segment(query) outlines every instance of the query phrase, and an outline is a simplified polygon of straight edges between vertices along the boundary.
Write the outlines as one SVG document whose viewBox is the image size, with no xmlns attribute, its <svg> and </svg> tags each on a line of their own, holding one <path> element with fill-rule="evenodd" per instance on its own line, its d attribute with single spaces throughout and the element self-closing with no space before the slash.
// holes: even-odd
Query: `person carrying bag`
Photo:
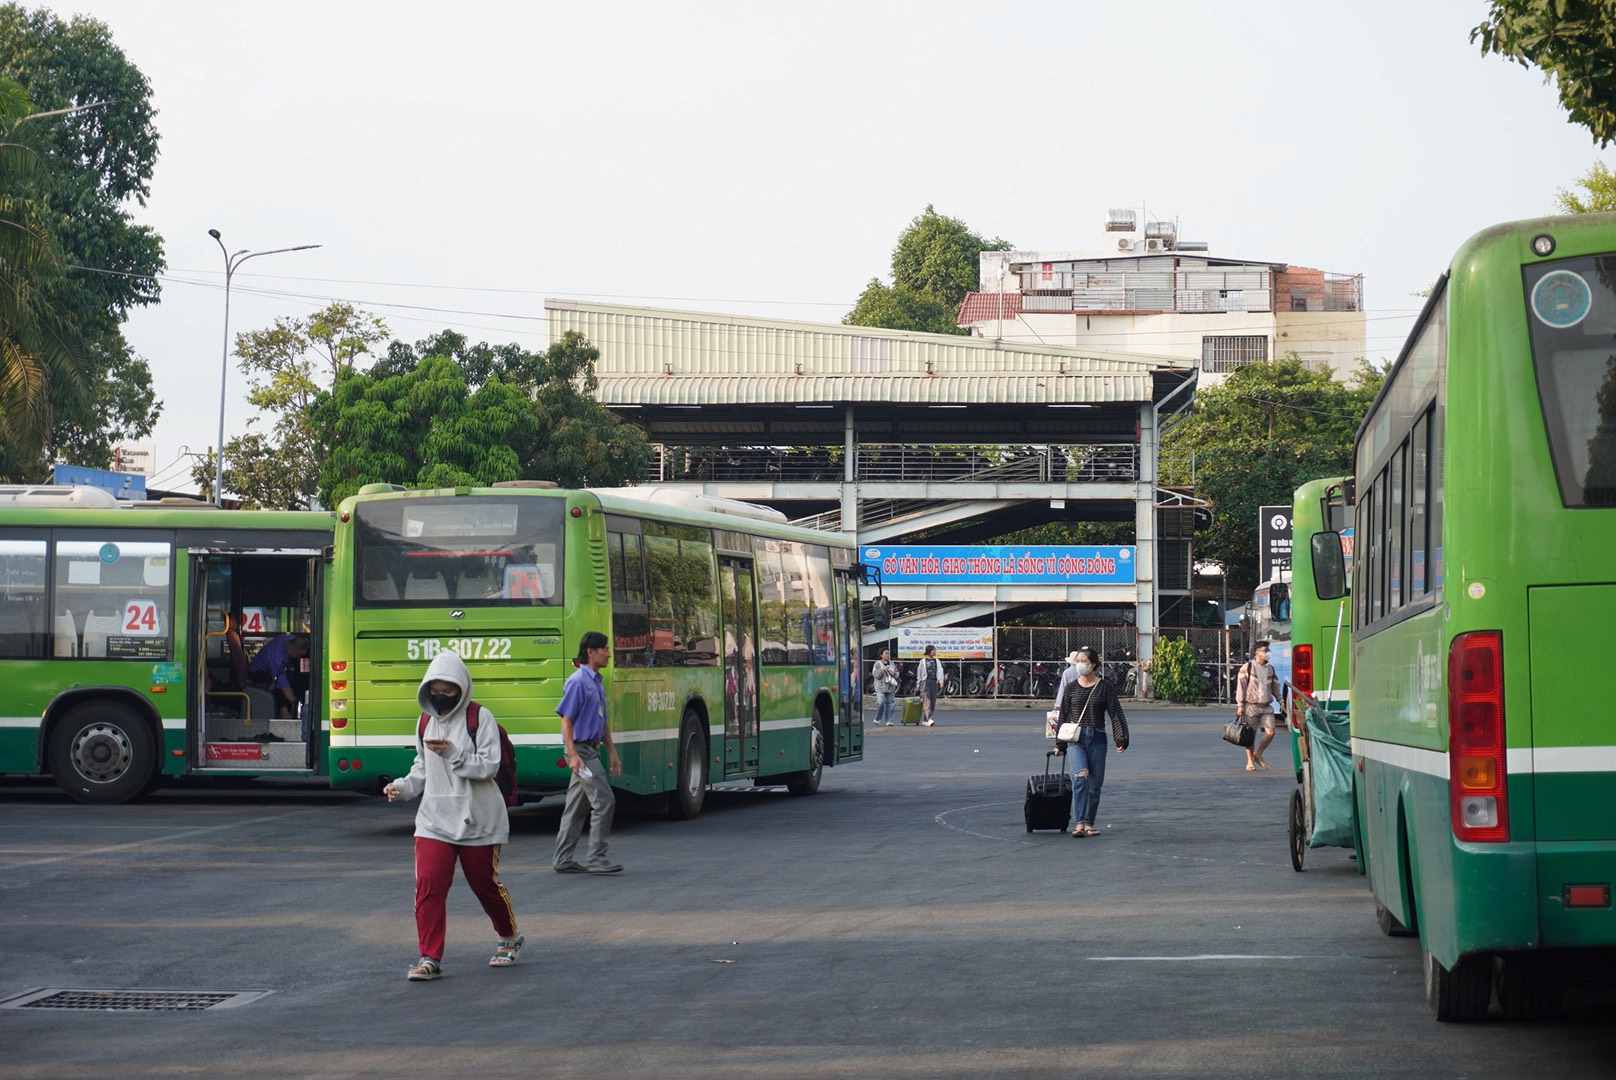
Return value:
<svg viewBox="0 0 1616 1080">
<path fill-rule="evenodd" d="M 1262 756 L 1277 735 L 1276 710 L 1281 699 L 1281 688 L 1274 669 L 1269 663 L 1269 642 L 1260 640 L 1254 645 L 1251 659 L 1240 668 L 1236 682 L 1236 719 L 1226 727 L 1222 738 L 1246 751 L 1246 772 L 1272 768 Z M 1257 728 L 1262 730 L 1262 741 L 1257 740 Z"/>
<path fill-rule="evenodd" d="M 1072 798 L 1074 825 L 1070 834 L 1076 839 L 1100 835 L 1095 823 L 1105 772 L 1107 746 L 1106 717 L 1110 717 L 1110 740 L 1121 754 L 1131 745 L 1128 723 L 1113 685 L 1098 674 L 1099 660 L 1091 648 L 1079 649 L 1075 666 L 1077 675 L 1061 696 L 1060 725 L 1057 731 L 1057 750 L 1064 751 L 1069 747 L 1073 775 Z"/>
</svg>

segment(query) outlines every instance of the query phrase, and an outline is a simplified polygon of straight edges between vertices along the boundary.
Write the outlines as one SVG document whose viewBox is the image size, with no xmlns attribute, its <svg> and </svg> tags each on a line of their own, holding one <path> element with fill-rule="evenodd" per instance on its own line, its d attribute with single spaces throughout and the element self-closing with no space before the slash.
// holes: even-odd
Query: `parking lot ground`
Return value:
<svg viewBox="0 0 1616 1080">
<path fill-rule="evenodd" d="M 1565 1024 L 1438 1026 L 1424 1008 L 1416 943 L 1379 935 L 1366 885 L 1343 850 L 1316 850 L 1300 875 L 1287 858 L 1288 747 L 1275 744 L 1273 772 L 1246 774 L 1238 753 L 1217 740 L 1221 711 L 1138 709 L 1133 712 L 1133 749 L 1110 757 L 1098 839 L 1024 831 L 1022 787 L 1043 756 L 1040 710 L 946 711 L 938 728 L 871 731 L 866 762 L 828 771 L 819 795 L 796 799 L 779 790 L 715 790 L 701 819 L 683 824 L 623 814 L 612 852 L 628 869 L 615 878 L 554 875 L 548 863 L 559 813 L 553 801 L 516 812 L 502 868 L 529 943 L 516 968 L 489 970 L 492 933 L 463 880 L 452 891 L 445 979 L 426 985 L 403 979 L 414 952 L 410 808 L 316 789 L 162 789 L 142 804 L 78 807 L 40 784 L 0 788 L 0 998 L 36 987 L 183 988 L 274 991 L 242 1008 L 178 1014 L 0 1010 L 0 1076 L 976 1077 L 981 1076 L 1446 1077 L 1601 1076 L 1616 1070 L 1616 1033 L 1608 1011 Z"/>
</svg>

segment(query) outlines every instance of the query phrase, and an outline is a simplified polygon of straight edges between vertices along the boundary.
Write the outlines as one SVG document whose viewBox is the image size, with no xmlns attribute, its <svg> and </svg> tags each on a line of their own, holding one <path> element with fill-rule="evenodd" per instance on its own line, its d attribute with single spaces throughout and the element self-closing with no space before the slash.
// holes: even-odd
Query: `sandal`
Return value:
<svg viewBox="0 0 1616 1080">
<path fill-rule="evenodd" d="M 495 952 L 489 962 L 489 967 L 504 967 L 514 965 L 525 942 L 525 938 L 522 934 L 512 938 L 499 940 Z"/>
<path fill-rule="evenodd" d="M 1244 769 L 1249 772 L 1253 772 L 1257 770 L 1257 767 L 1254 761 L 1248 761 Z"/>
<path fill-rule="evenodd" d="M 422 957 L 408 970 L 407 977 L 409 981 L 431 981 L 439 978 L 442 973 L 440 962 L 428 957 Z"/>
<path fill-rule="evenodd" d="M 1090 835 L 1083 824 L 1079 823 L 1073 827 L 1070 834 L 1072 838 L 1084 838 Z"/>
</svg>

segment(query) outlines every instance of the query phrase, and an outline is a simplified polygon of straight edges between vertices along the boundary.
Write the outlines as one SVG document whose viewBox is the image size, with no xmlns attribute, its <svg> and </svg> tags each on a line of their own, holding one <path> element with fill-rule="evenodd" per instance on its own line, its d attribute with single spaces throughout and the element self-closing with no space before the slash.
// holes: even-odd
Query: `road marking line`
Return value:
<svg viewBox="0 0 1616 1080">
<path fill-rule="evenodd" d="M 1087 961 L 1106 962 L 1166 962 L 1289 961 L 1309 959 L 1333 959 L 1337 957 L 1324 954 L 1193 954 L 1189 955 L 1096 956 L 1086 957 Z"/>
</svg>

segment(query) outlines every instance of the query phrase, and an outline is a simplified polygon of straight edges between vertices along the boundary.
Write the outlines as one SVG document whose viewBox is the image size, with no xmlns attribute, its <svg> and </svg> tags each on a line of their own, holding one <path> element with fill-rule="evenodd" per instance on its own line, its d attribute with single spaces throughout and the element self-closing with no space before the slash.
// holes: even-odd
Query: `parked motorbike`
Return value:
<svg viewBox="0 0 1616 1080">
<path fill-rule="evenodd" d="M 1060 664 L 1047 662 L 1033 664 L 1031 673 L 1030 695 L 1035 698 L 1044 698 L 1053 699 L 1058 691 L 1062 674 Z"/>
</svg>

